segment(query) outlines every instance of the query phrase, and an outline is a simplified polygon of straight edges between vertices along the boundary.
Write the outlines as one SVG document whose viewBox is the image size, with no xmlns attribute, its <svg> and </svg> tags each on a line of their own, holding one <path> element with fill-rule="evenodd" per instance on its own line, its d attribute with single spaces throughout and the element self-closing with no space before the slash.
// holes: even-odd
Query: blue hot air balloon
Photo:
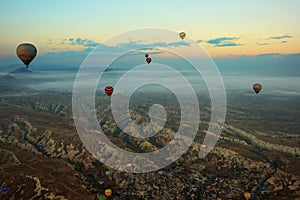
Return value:
<svg viewBox="0 0 300 200">
<path fill-rule="evenodd" d="M 3 187 L 1 190 L 2 194 L 6 194 L 8 192 L 8 188 L 7 187 Z"/>
<path fill-rule="evenodd" d="M 104 179 L 103 178 L 99 178 L 98 181 L 99 184 L 103 184 L 104 183 Z"/>
<path fill-rule="evenodd" d="M 212 174 L 211 178 L 214 180 L 218 179 L 217 178 L 217 175 L 216 174 Z"/>
</svg>

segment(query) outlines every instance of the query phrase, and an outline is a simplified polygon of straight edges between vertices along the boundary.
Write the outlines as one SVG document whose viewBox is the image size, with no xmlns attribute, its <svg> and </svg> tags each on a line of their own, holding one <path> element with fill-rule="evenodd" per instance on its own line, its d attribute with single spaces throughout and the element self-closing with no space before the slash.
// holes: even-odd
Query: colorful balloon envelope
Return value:
<svg viewBox="0 0 300 200">
<path fill-rule="evenodd" d="M 161 170 L 159 171 L 158 172 L 159 175 L 163 175 L 164 173 L 165 172 Z"/>
<path fill-rule="evenodd" d="M 1 191 L 4 195 L 5 194 L 8 192 L 8 188 L 7 187 L 3 187 L 2 189 L 1 187 Z"/>
<path fill-rule="evenodd" d="M 251 196 L 252 195 L 248 192 L 245 192 L 244 194 L 244 198 L 247 200 L 249 200 Z"/>
<path fill-rule="evenodd" d="M 100 162 L 104 163 L 106 159 L 102 157 L 101 159 L 100 157 Z"/>
<path fill-rule="evenodd" d="M 253 85 L 253 89 L 257 95 L 261 90 L 262 88 L 262 85 L 258 83 L 256 83 Z"/>
<path fill-rule="evenodd" d="M 104 195 L 100 195 L 102 196 L 99 196 L 98 200 L 106 200 L 106 197 Z"/>
<path fill-rule="evenodd" d="M 98 181 L 99 184 L 103 184 L 104 183 L 104 179 L 103 178 L 99 178 Z"/>
<path fill-rule="evenodd" d="M 114 88 L 112 86 L 108 86 L 106 87 L 105 88 L 105 93 L 108 94 L 106 95 L 110 97 L 112 95 Z"/>
<path fill-rule="evenodd" d="M 36 47 L 32 44 L 27 43 L 23 43 L 18 46 L 16 50 L 16 53 L 19 58 L 26 66 L 27 69 L 28 67 L 31 62 L 35 57 L 37 53 L 37 51 Z"/>
<path fill-rule="evenodd" d="M 110 171 L 106 171 L 105 174 L 106 176 L 110 176 L 111 174 L 111 172 Z"/>
<path fill-rule="evenodd" d="M 185 32 L 180 32 L 179 35 L 182 40 L 185 38 L 186 34 Z"/>
<path fill-rule="evenodd" d="M 217 175 L 215 174 L 214 174 L 210 177 L 214 180 L 218 179 L 217 178 Z"/>
<path fill-rule="evenodd" d="M 107 196 L 111 196 L 112 194 L 112 190 L 110 189 L 106 189 L 105 192 L 106 197 Z"/>
<path fill-rule="evenodd" d="M 129 163 L 126 165 L 126 169 L 131 170 L 133 169 L 133 165 L 130 163 Z"/>
<path fill-rule="evenodd" d="M 146 57 L 146 61 L 149 65 L 150 64 L 152 60 L 149 56 L 147 59 Z"/>
</svg>

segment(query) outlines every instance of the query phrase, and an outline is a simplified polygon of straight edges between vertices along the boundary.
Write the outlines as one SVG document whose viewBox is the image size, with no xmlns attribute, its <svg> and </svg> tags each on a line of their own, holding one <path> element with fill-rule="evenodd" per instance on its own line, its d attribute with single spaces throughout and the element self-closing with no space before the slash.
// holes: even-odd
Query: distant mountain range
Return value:
<svg viewBox="0 0 300 200">
<path fill-rule="evenodd" d="M 37 72 L 48 72 L 46 71 L 53 72 L 72 72 L 76 73 L 79 69 L 80 66 L 76 66 L 58 65 L 30 65 L 28 69 L 24 68 L 26 67 L 19 64 L 12 64 L 10 65 L 0 66 L 0 74 L 13 74 L 18 73 Z M 90 67 L 92 68 L 88 68 L 88 70 L 93 70 L 97 68 L 99 69 L 99 67 Z M 108 69 L 104 71 L 109 71 L 112 69 Z M 104 68 L 105 67 L 101 68 L 104 69 Z"/>
<path fill-rule="evenodd" d="M 8 74 L 22 73 L 30 73 L 31 71 L 25 68 L 19 68 L 17 69 L 16 69 L 13 71 Z"/>
<path fill-rule="evenodd" d="M 10 65 L 0 66 L 0 72 L 6 71 L 5 72 L 9 71 L 9 73 L 20 73 L 31 71 L 77 71 L 79 68 L 79 66 L 75 66 L 57 65 L 29 65 L 29 69 L 26 70 L 26 68 L 19 64 L 12 64 Z"/>
<path fill-rule="evenodd" d="M 262 56 L 254 58 L 245 56 L 246 57 L 230 58 L 215 58 L 213 59 L 222 75 L 246 75 L 269 76 L 274 76 L 276 77 L 281 76 L 300 76 L 300 68 L 299 64 L 300 60 L 300 56 L 285 56 L 280 58 L 266 58 Z M 80 66 L 54 65 L 46 64 L 48 65 L 30 65 L 28 70 L 25 70 L 25 66 L 21 64 L 12 64 L 0 66 L 0 74 L 4 75 L 7 74 L 30 72 L 30 71 L 34 72 L 41 71 L 39 72 L 48 71 L 57 72 L 61 71 L 70 72 L 77 72 Z M 124 65 L 120 66 L 119 64 L 115 66 L 113 65 L 109 66 L 105 71 L 120 71 L 124 70 L 126 71 L 133 67 L 135 67 L 127 64 L 126 62 Z M 99 67 L 92 67 L 87 70 L 99 69 Z M 171 66 L 174 64 L 171 60 L 168 64 Z M 182 64 L 175 63 L 177 66 Z"/>
<path fill-rule="evenodd" d="M 29 76 L 25 76 L 25 74 L 30 74 L 33 73 L 31 70 L 27 69 L 24 67 L 25 68 L 20 68 L 14 69 L 14 70 L 9 72 L 5 71 L 0 74 L 0 86 L 3 87 L 3 86 L 8 87 L 19 87 L 23 88 L 24 87 L 28 84 L 35 84 L 45 82 L 50 82 L 59 80 L 60 79 L 51 77 L 41 78 Z M 24 73 L 24 76 L 21 75 L 23 75 Z"/>
</svg>

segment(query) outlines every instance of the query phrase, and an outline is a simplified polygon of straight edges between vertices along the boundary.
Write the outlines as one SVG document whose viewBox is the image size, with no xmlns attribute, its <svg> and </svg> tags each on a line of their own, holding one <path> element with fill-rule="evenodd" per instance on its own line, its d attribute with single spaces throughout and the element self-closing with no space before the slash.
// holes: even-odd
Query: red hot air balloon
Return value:
<svg viewBox="0 0 300 200">
<path fill-rule="evenodd" d="M 30 63 L 35 57 L 37 53 L 37 50 L 35 46 L 31 44 L 27 43 L 23 43 L 18 46 L 16 50 L 16 53 L 19 58 L 26 66 L 27 69 Z"/>
<path fill-rule="evenodd" d="M 150 57 L 149 57 L 147 59 L 146 57 L 146 61 L 149 65 L 152 60 Z"/>
<path fill-rule="evenodd" d="M 262 87 L 262 85 L 258 83 L 256 83 L 253 85 L 253 89 L 256 93 L 257 94 L 261 91 Z"/>
<path fill-rule="evenodd" d="M 110 97 L 112 95 L 113 91 L 114 90 L 112 86 L 109 86 L 105 87 L 105 93 L 108 94 L 106 95 Z"/>
<path fill-rule="evenodd" d="M 148 58 L 149 56 L 149 54 L 145 54 L 145 57 Z"/>
</svg>

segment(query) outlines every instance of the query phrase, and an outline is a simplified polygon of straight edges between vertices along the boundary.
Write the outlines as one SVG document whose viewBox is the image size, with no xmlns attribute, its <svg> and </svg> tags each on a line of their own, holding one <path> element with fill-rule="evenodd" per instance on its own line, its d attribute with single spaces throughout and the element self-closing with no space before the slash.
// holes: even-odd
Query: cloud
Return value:
<svg viewBox="0 0 300 200">
<path fill-rule="evenodd" d="M 48 39 L 46 44 L 51 45 L 52 43 L 52 39 Z"/>
<path fill-rule="evenodd" d="M 207 41 L 207 43 L 212 44 L 219 44 L 223 42 L 224 41 L 229 41 L 237 39 L 234 37 L 219 37 L 221 38 L 212 39 Z"/>
<path fill-rule="evenodd" d="M 63 39 L 60 43 L 61 45 L 66 43 L 67 39 Z"/>
<path fill-rule="evenodd" d="M 80 56 L 84 55 L 85 57 L 91 50 L 92 52 L 92 48 L 86 48 L 84 49 L 79 51 L 71 50 L 67 51 L 53 52 L 49 52 L 43 55 L 44 56 L 49 56 L 53 57 L 58 56 L 67 57 Z"/>
<path fill-rule="evenodd" d="M 146 51 L 142 51 L 138 50 L 139 51 L 134 51 L 130 52 L 129 56 L 143 55 L 147 53 L 151 55 L 164 53 L 161 51 L 149 51 L 151 52 Z M 147 50 L 149 50 L 148 48 Z"/>
<path fill-rule="evenodd" d="M 190 44 L 184 41 L 166 43 L 160 42 L 147 44 L 141 43 L 143 41 L 136 41 L 118 44 L 113 46 L 109 46 L 101 43 L 97 43 L 93 41 L 88 39 L 74 38 L 61 39 L 61 43 L 72 45 L 77 45 L 83 47 L 79 50 L 73 50 L 61 51 L 55 50 L 39 56 L 37 60 L 41 63 L 51 62 L 52 63 L 66 63 L 64 64 L 79 66 L 86 57 L 92 50 L 102 58 L 112 59 L 111 57 L 117 56 L 121 53 L 135 49 L 130 55 L 137 55 L 141 54 L 144 55 L 146 51 L 151 55 L 163 53 L 157 48 L 162 47 L 172 47 L 189 46 Z"/>
<path fill-rule="evenodd" d="M 263 54 L 257 54 L 256 57 L 274 57 L 281 56 L 284 54 L 276 53 L 265 53 Z"/>
<path fill-rule="evenodd" d="M 294 56 L 300 59 L 300 52 L 298 53 L 284 54 L 276 52 L 273 52 L 269 53 L 265 53 L 253 55 L 248 55 L 246 54 L 234 55 L 226 58 L 231 58 L 229 59 L 236 58 L 234 59 L 239 58 L 253 58 L 266 57 L 271 58 L 275 56 L 275 57 L 277 56 L 292 57 Z"/>
<path fill-rule="evenodd" d="M 120 43 L 113 47 L 115 48 L 123 49 L 130 49 L 128 50 L 135 49 L 146 49 L 158 47 L 175 47 L 186 46 L 190 46 L 190 43 L 184 42 L 186 41 L 173 42 L 167 43 L 163 42 L 149 43 L 141 43 L 144 41 L 129 41 L 131 42 L 121 43 Z M 86 47 L 95 47 L 99 45 L 102 47 L 100 48 L 106 47 L 104 48 L 109 47 L 101 43 L 99 43 L 89 39 L 84 39 L 77 37 L 79 38 L 70 38 L 64 39 L 59 43 L 61 44 L 65 44 L 76 45 Z M 108 48 L 112 48 L 111 46 Z"/>
<path fill-rule="evenodd" d="M 96 47 L 99 43 L 92 41 L 94 40 L 87 39 L 75 38 L 77 39 L 72 38 L 69 38 L 68 42 L 69 41 L 71 45 L 79 45 L 87 47 Z"/>
<path fill-rule="evenodd" d="M 244 44 L 230 43 L 222 43 L 224 44 L 219 44 L 214 46 L 220 47 L 233 46 L 240 46 Z"/>
<path fill-rule="evenodd" d="M 265 39 L 266 40 L 268 41 L 273 40 L 281 40 L 283 41 L 279 41 L 282 43 L 286 43 L 289 41 L 285 40 L 282 40 L 283 39 L 287 39 L 292 38 L 292 36 L 288 34 L 284 34 L 286 35 L 272 36 Z M 271 45 L 272 43 L 265 42 L 259 43 L 258 42 L 255 44 L 263 46 L 264 45 Z"/>
<path fill-rule="evenodd" d="M 64 39 L 59 43 L 62 44 L 68 44 L 76 46 L 75 45 L 86 47 L 96 47 L 99 43 L 92 41 L 94 40 L 86 39 L 82 39 L 78 37 L 79 38 L 74 39 L 76 38 L 68 38 Z"/>
<path fill-rule="evenodd" d="M 132 42 L 123 43 L 119 43 L 117 46 L 121 48 L 130 49 L 151 49 L 159 47 L 175 47 L 186 46 L 190 46 L 190 43 L 184 42 L 186 41 L 173 42 L 167 43 L 163 42 L 149 43 L 141 43 L 134 41 L 130 41 Z"/>
<path fill-rule="evenodd" d="M 195 42 L 200 43 L 204 41 L 200 39 Z"/>
<path fill-rule="evenodd" d="M 271 36 L 270 39 L 281 39 L 288 38 L 292 38 L 292 36 L 287 34 L 286 35 L 276 36 Z"/>
<path fill-rule="evenodd" d="M 269 43 L 255 43 L 258 45 L 262 46 L 269 45 Z"/>
<path fill-rule="evenodd" d="M 211 44 L 215 46 L 215 47 L 219 47 L 234 46 L 239 46 L 244 44 L 239 44 L 234 41 L 236 41 L 240 39 L 236 37 L 221 37 L 219 38 L 211 39 L 206 42 L 209 44 Z"/>
</svg>

